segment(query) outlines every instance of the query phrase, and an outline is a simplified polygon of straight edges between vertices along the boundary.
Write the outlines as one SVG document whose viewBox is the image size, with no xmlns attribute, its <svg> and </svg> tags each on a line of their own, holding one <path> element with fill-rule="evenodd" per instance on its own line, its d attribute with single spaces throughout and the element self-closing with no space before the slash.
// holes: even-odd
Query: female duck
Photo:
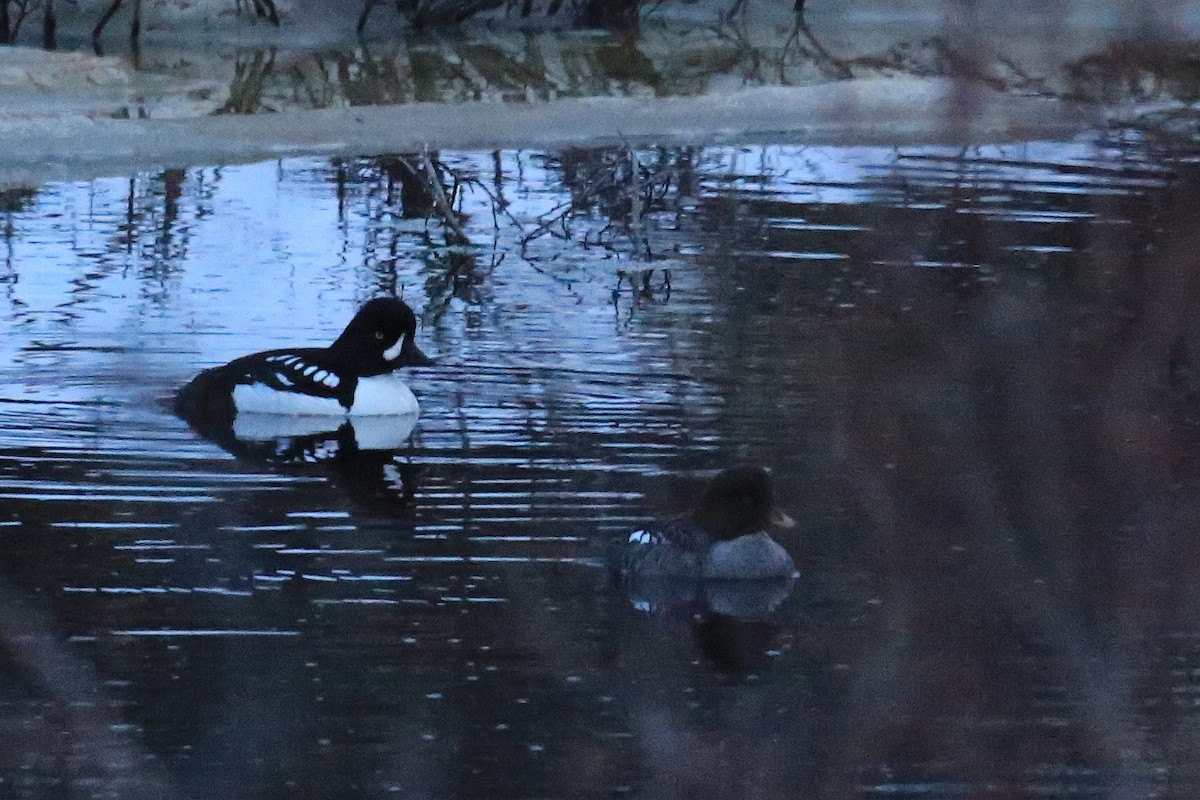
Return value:
<svg viewBox="0 0 1200 800">
<path fill-rule="evenodd" d="M 734 467 L 721 472 L 710 482 L 693 512 L 673 519 L 654 530 L 640 530 L 630 534 L 623 558 L 623 572 L 633 578 L 660 577 L 748 580 L 790 578 L 796 572 L 790 554 L 771 538 L 769 530 L 774 527 L 792 527 L 795 523 L 775 505 L 773 482 L 768 472 L 760 467 Z"/>
<path fill-rule="evenodd" d="M 201 426 L 227 424 L 241 413 L 337 416 L 415 415 L 420 408 L 414 395 L 402 381 L 389 373 L 401 366 L 425 366 L 434 363 L 415 345 L 416 317 L 410 307 L 397 298 L 375 298 L 362 307 L 331 346 L 324 348 L 290 348 L 267 351 L 244 356 L 224 365 L 201 372 L 179 391 L 174 408 L 179 415 Z"/>
</svg>

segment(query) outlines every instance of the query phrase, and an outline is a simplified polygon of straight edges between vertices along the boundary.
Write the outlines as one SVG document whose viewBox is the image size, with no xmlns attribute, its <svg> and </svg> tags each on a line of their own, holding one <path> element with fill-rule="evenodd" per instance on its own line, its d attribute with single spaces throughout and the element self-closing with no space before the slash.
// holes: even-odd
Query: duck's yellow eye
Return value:
<svg viewBox="0 0 1200 800">
<path fill-rule="evenodd" d="M 382 331 L 376 331 L 375 334 L 375 338 L 378 340 L 383 340 L 385 335 Z"/>
</svg>

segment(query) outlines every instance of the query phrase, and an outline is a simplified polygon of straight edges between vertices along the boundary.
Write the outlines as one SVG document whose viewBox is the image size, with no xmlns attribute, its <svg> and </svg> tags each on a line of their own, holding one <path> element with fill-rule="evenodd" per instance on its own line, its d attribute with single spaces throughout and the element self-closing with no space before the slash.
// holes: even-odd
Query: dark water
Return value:
<svg viewBox="0 0 1200 800">
<path fill-rule="evenodd" d="M 0 306 L 0 797 L 1195 797 L 1200 657 L 1195 349 L 1200 148 L 1119 129 L 1076 140 L 953 150 L 777 146 L 436 154 L 456 179 L 466 242 L 448 234 L 398 159 L 310 160 L 145 174 L 5 193 Z M 415 429 L 385 450 L 357 449 L 346 433 L 311 432 L 221 449 L 168 413 L 170 393 L 200 368 L 270 346 L 329 343 L 362 300 L 394 290 L 424 317 L 418 340 L 441 363 L 409 374 L 424 408 Z M 735 620 L 683 601 L 634 605 L 600 565 L 609 538 L 686 504 L 704 477 L 733 460 L 770 464 L 797 529 L 781 537 L 804 573 L 778 608 Z"/>
</svg>

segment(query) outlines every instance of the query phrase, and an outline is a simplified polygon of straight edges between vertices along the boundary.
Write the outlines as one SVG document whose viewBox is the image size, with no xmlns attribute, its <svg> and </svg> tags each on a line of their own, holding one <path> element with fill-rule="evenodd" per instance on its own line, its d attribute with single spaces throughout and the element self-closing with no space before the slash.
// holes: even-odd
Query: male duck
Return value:
<svg viewBox="0 0 1200 800">
<path fill-rule="evenodd" d="M 177 414 L 200 425 L 227 424 L 241 413 L 337 416 L 415 415 L 420 408 L 411 390 L 391 371 L 402 366 L 425 366 L 434 363 L 415 345 L 416 317 L 409 306 L 397 298 L 377 298 L 365 303 L 333 344 L 326 348 L 286 348 L 245 355 L 225 365 L 202 371 L 178 392 L 175 405 Z"/>
<path fill-rule="evenodd" d="M 636 531 L 629 536 L 623 557 L 623 570 L 630 578 L 676 577 L 698 579 L 752 580 L 791 578 L 796 568 L 787 551 L 771 538 L 769 530 L 774 527 L 792 527 L 795 523 L 775 505 L 773 482 L 765 468 L 743 466 L 727 469 L 717 475 L 706 488 L 697 507 L 690 513 L 667 521 L 656 529 Z"/>
</svg>

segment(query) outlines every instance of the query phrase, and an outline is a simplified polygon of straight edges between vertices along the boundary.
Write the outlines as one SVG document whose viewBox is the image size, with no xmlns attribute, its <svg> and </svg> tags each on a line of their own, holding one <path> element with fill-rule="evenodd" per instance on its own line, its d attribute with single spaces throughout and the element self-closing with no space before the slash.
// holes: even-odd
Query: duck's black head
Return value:
<svg viewBox="0 0 1200 800">
<path fill-rule="evenodd" d="M 357 374 L 364 377 L 386 373 L 403 366 L 427 366 L 435 363 L 418 348 L 415 342 L 417 324 L 415 314 L 407 304 L 395 297 L 370 299 L 358 312 L 331 347 L 342 358 L 355 365 Z"/>
<path fill-rule="evenodd" d="M 695 522 L 716 540 L 727 540 L 769 529 L 777 525 L 791 523 L 789 519 L 776 507 L 773 482 L 769 473 L 761 467 L 741 466 L 723 470 L 707 486 L 693 515 Z"/>
</svg>

